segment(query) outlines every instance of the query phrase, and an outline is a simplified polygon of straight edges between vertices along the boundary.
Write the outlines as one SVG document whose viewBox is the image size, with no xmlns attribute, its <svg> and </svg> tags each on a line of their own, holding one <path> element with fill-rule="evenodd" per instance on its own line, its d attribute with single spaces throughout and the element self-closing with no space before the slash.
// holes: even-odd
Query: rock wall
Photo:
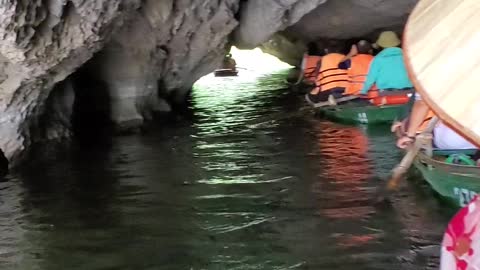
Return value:
<svg viewBox="0 0 480 270">
<path fill-rule="evenodd" d="M 72 121 L 85 115 L 94 118 L 101 113 L 120 130 L 136 128 L 159 113 L 170 111 L 173 104 L 182 102 L 196 80 L 217 68 L 230 45 L 252 48 L 261 45 L 262 49 L 292 64 L 298 64 L 306 42 L 320 38 L 345 38 L 370 34 L 380 28 L 401 27 L 415 0 L 225 0 L 0 0 L 0 109 L 0 159 L 4 156 L 11 161 L 17 160 L 31 144 L 45 139 L 68 138 L 72 132 Z"/>
<path fill-rule="evenodd" d="M 153 114 L 170 110 L 169 105 L 163 98 L 167 97 L 174 102 L 180 102 L 184 100 L 186 94 L 196 80 L 212 71 L 219 66 L 226 52 L 230 34 L 238 24 L 234 17 L 238 9 L 238 0 L 191 0 L 179 1 L 171 0 L 165 1 L 147 0 L 141 8 L 134 12 L 133 18 L 117 33 L 94 60 L 92 69 L 107 86 L 112 100 L 112 120 L 121 128 L 131 128 L 142 124 L 145 119 L 151 119 Z"/>
<path fill-rule="evenodd" d="M 94 52 L 101 48 L 104 40 L 115 28 L 119 27 L 129 11 L 138 8 L 140 1 L 136 0 L 127 1 L 123 0 L 57 0 L 48 1 L 34 0 L 30 1 L 10 0 L 0 1 L 0 35 L 2 39 L 0 46 L 0 120 L 0 147 L 7 159 L 13 160 L 37 138 L 30 134 L 38 134 L 40 116 L 45 110 L 46 101 L 55 84 L 63 80 L 92 56 Z M 54 136 L 61 136 L 66 134 L 58 134 Z"/>
<path fill-rule="evenodd" d="M 328 0 L 274 0 L 270 1 L 260 0 L 249 0 L 242 6 L 241 14 L 240 25 L 235 34 L 235 41 L 238 46 L 244 48 L 253 48 L 267 41 L 273 34 L 297 23 L 303 16 L 326 2 Z"/>
<path fill-rule="evenodd" d="M 276 33 L 266 42 L 262 43 L 260 46 L 263 52 L 273 55 L 280 59 L 284 62 L 289 64 L 293 66 L 300 66 L 303 55 L 307 48 L 305 42 L 299 39 L 293 39 L 287 38 L 284 34 L 280 33 Z"/>
<path fill-rule="evenodd" d="M 330 0 L 320 5 L 304 16 L 296 23 L 288 27 L 274 38 L 274 40 L 267 42 L 267 52 L 278 56 L 282 60 L 292 64 L 298 63 L 298 61 L 292 63 L 292 55 L 298 55 L 298 52 L 292 52 L 292 48 L 287 44 L 292 43 L 300 47 L 304 46 L 309 42 L 328 39 L 338 39 L 367 38 L 374 42 L 380 31 L 387 30 L 393 30 L 400 34 L 409 15 L 418 0 L 336 0 L 334 1 Z M 276 46 L 268 44 L 273 42 Z"/>
<path fill-rule="evenodd" d="M 402 30 L 408 16 L 418 0 L 336 0 L 327 2 L 323 5 L 318 7 L 304 17 L 297 23 L 285 30 L 286 35 L 308 41 L 313 41 L 322 38 L 347 39 L 357 37 L 371 36 L 380 30 L 387 29 Z"/>
</svg>

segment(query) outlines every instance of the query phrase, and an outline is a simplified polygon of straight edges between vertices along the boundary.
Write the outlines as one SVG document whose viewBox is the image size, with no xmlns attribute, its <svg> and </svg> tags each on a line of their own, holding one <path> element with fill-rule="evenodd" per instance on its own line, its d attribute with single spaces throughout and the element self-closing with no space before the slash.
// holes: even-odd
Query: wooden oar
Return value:
<svg viewBox="0 0 480 270">
<path fill-rule="evenodd" d="M 304 71 L 302 71 L 304 70 L 300 71 L 300 74 L 298 80 L 292 85 L 299 85 L 303 82 L 304 76 Z"/>
<path fill-rule="evenodd" d="M 378 201 L 384 200 L 389 194 L 397 189 L 399 184 L 401 180 L 412 164 L 419 151 L 421 150 L 423 146 L 431 140 L 432 132 L 434 128 L 438 121 L 438 117 L 433 117 L 428 126 L 421 134 L 417 135 L 414 143 L 408 148 L 407 152 L 399 164 L 392 170 L 392 174 L 390 178 L 384 186 L 380 190 L 378 197 Z"/>
<path fill-rule="evenodd" d="M 357 99 L 362 98 L 361 96 L 353 95 L 351 95 L 336 99 L 331 95 L 330 94 L 328 101 L 316 103 L 314 104 L 313 105 L 314 108 L 319 108 L 329 106 L 336 106 L 338 103 L 343 102 L 349 101 Z"/>
</svg>

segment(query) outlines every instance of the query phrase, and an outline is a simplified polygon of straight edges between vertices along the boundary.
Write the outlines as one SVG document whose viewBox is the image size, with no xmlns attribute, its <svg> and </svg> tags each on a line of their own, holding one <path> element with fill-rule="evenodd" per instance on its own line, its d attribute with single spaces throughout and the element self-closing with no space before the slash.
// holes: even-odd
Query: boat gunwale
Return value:
<svg viewBox="0 0 480 270">
<path fill-rule="evenodd" d="M 421 165 L 428 168 L 428 166 L 433 166 L 434 168 L 445 172 L 445 173 L 465 176 L 478 177 L 480 182 L 480 167 L 455 164 L 449 164 L 441 161 L 435 160 L 422 152 L 417 153 L 417 159 Z"/>
<path fill-rule="evenodd" d="M 349 104 L 334 106 L 321 107 L 317 109 L 323 111 L 328 112 L 336 112 L 349 109 L 349 110 L 368 111 L 375 111 L 383 109 L 397 108 L 401 108 L 407 105 L 407 104 L 392 105 L 374 106 L 376 105 L 360 106 L 346 106 Z"/>
</svg>

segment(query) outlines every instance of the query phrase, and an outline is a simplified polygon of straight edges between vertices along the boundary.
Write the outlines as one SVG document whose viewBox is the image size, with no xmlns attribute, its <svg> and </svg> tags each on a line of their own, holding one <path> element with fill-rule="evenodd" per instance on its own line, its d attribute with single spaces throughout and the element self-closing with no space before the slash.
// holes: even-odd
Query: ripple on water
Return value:
<svg viewBox="0 0 480 270">
<path fill-rule="evenodd" d="M 212 79 L 212 84 L 195 86 L 192 95 L 193 121 L 136 136 L 118 137 L 97 147 L 88 144 L 63 151 L 55 147 L 31 162 L 27 167 L 0 184 L 0 269 L 64 270 L 137 269 L 340 269 L 415 269 L 434 268 L 435 255 L 421 255 L 423 249 L 439 242 L 448 215 L 444 215 L 430 194 L 417 194 L 407 186 L 400 199 L 394 200 L 393 207 L 384 210 L 373 207 L 371 201 L 379 177 L 388 173 L 399 157 L 393 153 L 391 136 L 384 131 L 338 125 L 314 119 L 307 109 L 298 110 L 303 102 L 302 98 L 283 90 L 284 73 L 232 79 Z"/>
</svg>

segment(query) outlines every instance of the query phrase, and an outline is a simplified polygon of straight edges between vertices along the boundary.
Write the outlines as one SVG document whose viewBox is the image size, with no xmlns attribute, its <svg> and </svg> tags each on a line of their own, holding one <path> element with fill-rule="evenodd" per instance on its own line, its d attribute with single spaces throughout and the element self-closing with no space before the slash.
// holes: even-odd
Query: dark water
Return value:
<svg viewBox="0 0 480 270">
<path fill-rule="evenodd" d="M 283 73 L 265 76 L 216 79 L 209 85 L 198 85 L 193 94 L 193 119 L 171 124 L 142 135 L 119 137 L 95 146 L 77 145 L 62 151 L 48 148 L 18 172 L 0 183 L 0 269 L 37 269 L 48 270 L 73 269 L 308 269 L 436 269 L 438 245 L 450 212 L 438 204 L 428 189 L 411 180 L 396 197 L 392 205 L 380 208 L 372 205 L 374 189 L 388 173 L 399 157 L 386 127 L 371 129 L 343 126 L 315 119 L 308 110 L 299 109 L 303 101 L 283 88 Z"/>
</svg>

